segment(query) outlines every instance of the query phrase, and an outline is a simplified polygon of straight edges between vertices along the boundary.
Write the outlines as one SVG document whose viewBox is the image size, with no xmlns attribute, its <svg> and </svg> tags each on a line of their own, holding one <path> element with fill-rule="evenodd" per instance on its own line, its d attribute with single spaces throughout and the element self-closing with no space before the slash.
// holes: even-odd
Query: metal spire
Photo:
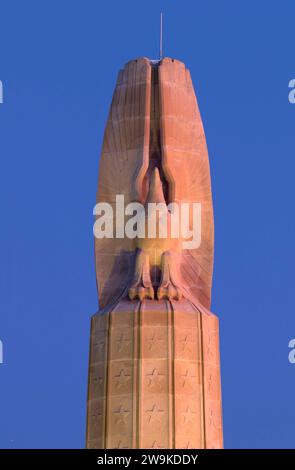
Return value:
<svg viewBox="0 0 295 470">
<path fill-rule="evenodd" d="M 163 56 L 163 14 L 161 11 L 160 16 L 160 60 L 162 60 Z"/>
</svg>

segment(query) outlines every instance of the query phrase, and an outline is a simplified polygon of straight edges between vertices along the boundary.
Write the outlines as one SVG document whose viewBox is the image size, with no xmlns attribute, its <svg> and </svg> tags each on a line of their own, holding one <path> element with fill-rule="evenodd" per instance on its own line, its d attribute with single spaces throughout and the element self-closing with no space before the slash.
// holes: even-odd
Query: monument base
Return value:
<svg viewBox="0 0 295 470">
<path fill-rule="evenodd" d="M 122 300 L 107 313 L 98 313 L 92 317 L 91 326 L 87 420 L 87 448 L 98 449 L 145 449 L 150 448 L 165 449 L 222 448 L 222 425 L 218 318 L 213 314 L 201 313 L 186 299 L 180 301 L 152 300 L 136 301 Z"/>
</svg>

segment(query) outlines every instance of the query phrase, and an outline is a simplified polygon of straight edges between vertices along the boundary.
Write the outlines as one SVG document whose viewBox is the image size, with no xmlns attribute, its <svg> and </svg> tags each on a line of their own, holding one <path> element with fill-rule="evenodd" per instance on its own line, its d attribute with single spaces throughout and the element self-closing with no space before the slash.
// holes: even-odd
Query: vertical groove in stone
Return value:
<svg viewBox="0 0 295 470">
<path fill-rule="evenodd" d="M 200 332 L 199 337 L 201 348 L 201 365 L 200 363 L 201 371 L 201 375 L 202 385 L 201 383 L 202 391 L 202 414 L 201 418 L 202 422 L 203 434 L 202 432 L 203 438 L 203 448 L 207 449 L 206 434 L 206 427 L 205 406 L 205 387 L 204 382 L 205 378 L 204 373 L 204 349 L 203 330 L 202 315 L 203 314 L 199 313 L 199 318 Z"/>
<path fill-rule="evenodd" d="M 140 300 L 140 305 L 138 323 L 138 359 L 139 363 L 138 370 L 138 388 L 137 392 L 138 398 L 138 405 L 137 409 L 138 417 L 138 425 L 137 448 L 142 449 L 141 443 L 142 433 L 142 319 L 144 307 L 144 303 Z"/>
<path fill-rule="evenodd" d="M 109 414 L 109 402 L 110 398 L 109 391 L 109 365 L 110 349 L 111 323 L 112 311 L 111 311 L 106 315 L 108 315 L 107 328 L 107 332 L 106 337 L 107 341 L 106 348 L 107 354 L 105 372 L 105 378 L 106 376 L 105 383 L 106 394 L 105 397 L 105 414 L 104 412 L 105 425 L 104 430 L 105 428 L 104 435 L 104 448 L 108 448 L 108 438 L 109 432 L 108 434 Z"/>
<path fill-rule="evenodd" d="M 139 378 L 140 362 L 139 357 L 140 351 L 139 342 L 140 340 L 139 335 L 140 333 L 139 320 L 141 304 L 141 301 L 138 301 L 138 305 L 136 309 L 134 314 L 133 333 L 133 359 L 134 363 L 133 368 L 133 388 L 132 392 L 133 410 L 133 429 L 132 444 L 132 448 L 138 448 L 139 444 L 139 423 L 138 419 L 139 409 Z"/>
<path fill-rule="evenodd" d="M 90 418 L 90 405 L 91 399 L 90 378 L 90 372 L 92 352 L 92 326 L 93 320 L 91 317 L 90 330 L 89 353 L 88 366 L 88 375 L 87 396 L 87 406 L 86 427 L 86 448 L 90 447 L 89 446 L 90 438 L 90 431 L 91 427 Z"/>
<path fill-rule="evenodd" d="M 175 379 L 174 374 L 175 346 L 174 337 L 175 329 L 174 316 L 174 312 L 173 301 L 169 300 L 170 313 L 171 317 L 170 323 L 171 335 L 170 333 L 171 340 L 171 344 L 170 353 L 168 357 L 170 357 L 170 362 L 171 384 L 170 399 L 171 403 L 171 407 L 170 411 L 171 415 L 170 422 L 171 420 L 171 429 L 172 435 L 171 444 L 171 448 L 175 450 L 175 433 L 176 429 L 175 418 Z"/>
<path fill-rule="evenodd" d="M 173 448 L 173 400 L 174 391 L 172 385 L 172 361 L 168 359 L 167 367 L 168 381 L 167 379 L 168 391 L 168 408 L 167 412 L 168 418 L 168 448 L 171 449 Z M 172 343 L 171 338 L 173 326 L 172 325 L 171 319 L 172 321 L 170 304 L 169 300 L 165 300 L 166 313 L 167 321 L 167 357 L 170 358 L 172 357 Z"/>
<path fill-rule="evenodd" d="M 204 387 L 204 400 L 205 416 L 206 438 L 206 448 L 222 448 L 223 444 L 222 433 L 222 419 L 221 396 L 220 369 L 219 346 L 219 335 L 218 318 L 213 315 L 203 315 L 202 321 L 203 331 L 203 347 Z"/>
<path fill-rule="evenodd" d="M 105 367 L 107 363 L 107 356 L 105 347 L 106 339 L 106 329 L 105 325 L 106 317 L 103 315 L 96 315 L 92 317 L 91 324 L 89 370 L 88 401 L 87 412 L 87 448 L 104 448 L 104 428 L 105 408 L 104 410 L 106 393 L 105 388 Z"/>
<path fill-rule="evenodd" d="M 93 317 L 91 318 L 90 327 L 90 332 L 89 349 L 88 370 L 88 375 L 87 396 L 87 406 L 86 427 L 86 446 L 88 449 L 88 444 L 90 440 L 90 421 L 89 417 L 90 413 L 90 400 L 92 399 L 91 395 L 90 382 L 90 368 L 92 360 L 92 337 L 93 321 Z"/>
</svg>

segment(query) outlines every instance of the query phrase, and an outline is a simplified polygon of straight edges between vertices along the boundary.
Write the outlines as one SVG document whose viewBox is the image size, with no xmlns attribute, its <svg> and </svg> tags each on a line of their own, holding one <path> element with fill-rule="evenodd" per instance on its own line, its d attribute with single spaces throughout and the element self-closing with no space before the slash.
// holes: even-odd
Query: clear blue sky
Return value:
<svg viewBox="0 0 295 470">
<path fill-rule="evenodd" d="M 295 336 L 294 278 L 295 255 L 294 188 L 295 161 L 294 148 L 295 105 L 288 103 L 288 83 L 295 75 L 294 48 L 295 1 L 214 0 L 150 1 L 62 1 L 2 0 L 0 4 L 0 75 L 4 88 L 4 104 L 0 104 L 0 193 L 1 215 L 0 242 L 0 337 L 4 345 L 4 364 L 0 365 L 0 448 L 55 447 L 84 447 L 89 328 L 90 317 L 97 309 L 92 229 L 99 156 L 104 128 L 118 70 L 126 61 L 144 55 L 156 59 L 158 54 L 159 12 L 162 7 L 165 15 L 164 54 L 184 61 L 191 71 L 204 123 L 210 155 L 216 227 L 216 247 L 212 309 L 220 318 L 224 428 L 225 446 L 235 448 L 264 447 L 295 447 L 294 425 L 295 419 L 294 391 L 295 383 L 295 365 L 288 364 L 288 341 Z"/>
</svg>

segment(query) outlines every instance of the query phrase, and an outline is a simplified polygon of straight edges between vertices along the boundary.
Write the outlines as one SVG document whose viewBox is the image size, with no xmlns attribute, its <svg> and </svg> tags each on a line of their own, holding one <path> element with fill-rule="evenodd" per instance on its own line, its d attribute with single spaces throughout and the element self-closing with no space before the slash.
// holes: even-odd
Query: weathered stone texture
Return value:
<svg viewBox="0 0 295 470">
<path fill-rule="evenodd" d="M 122 301 L 109 313 L 94 315 L 92 322 L 88 408 L 88 423 L 87 448 L 222 448 L 220 373 L 218 341 L 218 320 L 216 316 L 198 312 L 187 300 L 175 301 Z"/>
<path fill-rule="evenodd" d="M 222 448 L 222 426 L 218 318 L 210 312 L 213 260 L 214 226 L 209 162 L 204 131 L 190 75 L 184 64 L 174 59 L 166 58 L 155 64 L 144 57 L 127 64 L 119 74 L 105 132 L 101 156 L 97 202 L 106 202 L 114 206 L 117 194 L 124 195 L 126 204 L 136 201 L 145 204 L 151 201 L 202 203 L 202 229 L 200 246 L 189 250 L 181 249 L 180 240 L 173 244 L 170 239 L 161 240 L 117 238 L 95 239 L 96 272 L 101 311 L 92 317 L 91 326 L 87 423 L 87 447 L 96 449 L 109 448 Z"/>
</svg>

